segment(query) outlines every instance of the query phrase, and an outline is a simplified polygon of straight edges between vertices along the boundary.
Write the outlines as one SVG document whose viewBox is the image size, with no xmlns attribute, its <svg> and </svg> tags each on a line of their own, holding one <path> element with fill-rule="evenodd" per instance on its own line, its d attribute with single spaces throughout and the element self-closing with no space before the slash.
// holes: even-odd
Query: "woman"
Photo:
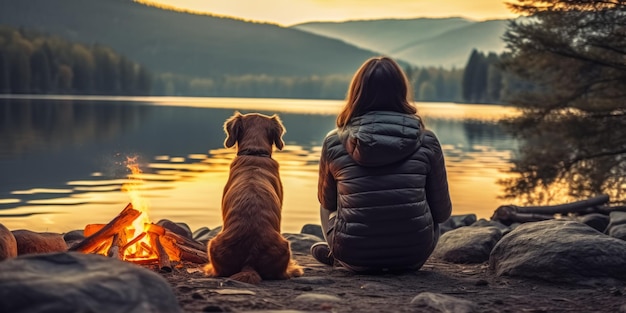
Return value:
<svg viewBox="0 0 626 313">
<path fill-rule="evenodd" d="M 366 61 L 355 74 L 349 88 L 345 105 L 336 120 L 337 128 L 329 133 L 324 140 L 319 169 L 318 196 L 321 206 L 321 224 L 327 241 L 314 244 L 311 248 L 311 253 L 319 262 L 331 265 L 336 261 L 344 267 L 359 272 L 417 270 L 424 264 L 436 245 L 439 237 L 439 223 L 444 222 L 451 215 L 451 204 L 443 155 L 440 144 L 434 133 L 426 129 L 410 98 L 410 90 L 407 78 L 398 64 L 388 57 L 376 57 Z"/>
</svg>

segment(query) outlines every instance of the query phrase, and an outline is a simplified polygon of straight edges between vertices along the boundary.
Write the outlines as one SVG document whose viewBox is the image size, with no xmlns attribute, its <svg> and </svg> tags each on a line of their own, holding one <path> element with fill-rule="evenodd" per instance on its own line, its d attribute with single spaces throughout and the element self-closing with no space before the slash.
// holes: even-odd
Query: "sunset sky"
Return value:
<svg viewBox="0 0 626 313">
<path fill-rule="evenodd" d="M 440 17 L 459 16 L 477 20 L 515 17 L 501 0 L 402 0 L 267 0 L 263 1 L 255 0 L 152 0 L 157 3 L 195 11 L 231 16 L 250 20 L 276 23 L 285 26 L 312 21 L 342 21 L 352 19 L 408 18 L 425 17 Z"/>
</svg>

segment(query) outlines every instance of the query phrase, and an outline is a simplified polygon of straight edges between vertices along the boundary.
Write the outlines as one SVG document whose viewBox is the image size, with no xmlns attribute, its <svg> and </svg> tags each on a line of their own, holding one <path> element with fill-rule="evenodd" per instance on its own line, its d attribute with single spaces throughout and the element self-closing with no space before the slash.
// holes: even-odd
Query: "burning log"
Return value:
<svg viewBox="0 0 626 313">
<path fill-rule="evenodd" d="M 97 253 L 124 260 L 137 264 L 158 264 L 159 271 L 166 272 L 172 272 L 172 261 L 186 261 L 203 264 L 208 262 L 208 256 L 206 250 L 206 246 L 201 243 L 177 234 L 159 225 L 151 223 L 143 225 L 143 229 L 135 229 L 132 224 L 143 213 L 137 210 L 129 203 L 121 213 L 107 224 L 90 224 L 85 227 L 84 232 L 86 238 L 72 247 L 69 251 L 76 251 L 86 253 Z M 138 231 L 144 231 L 136 235 Z"/>
<path fill-rule="evenodd" d="M 135 244 L 145 237 L 147 234 L 146 232 L 142 232 L 142 233 L 134 238 L 129 242 L 122 248 L 122 253 L 131 246 Z"/>
<path fill-rule="evenodd" d="M 179 235 L 168 230 L 156 224 L 150 224 L 147 231 L 150 233 L 159 234 L 159 242 L 169 256 L 174 261 L 182 260 L 200 264 L 208 262 L 208 257 L 205 246 L 199 242 L 193 240 Z"/>
<path fill-rule="evenodd" d="M 164 234 L 163 237 L 170 239 L 176 242 L 179 246 L 192 248 L 206 253 L 207 251 L 207 247 L 203 244 L 194 240 L 181 236 L 177 234 L 166 229 Z"/>
<path fill-rule="evenodd" d="M 608 202 L 609 202 L 609 195 L 602 195 L 588 199 L 559 205 L 545 206 L 537 206 L 521 207 L 513 205 L 498 206 L 490 220 L 498 221 L 506 225 L 509 225 L 516 222 L 520 223 L 546 220 L 554 218 L 554 214 L 584 213 L 583 214 L 598 212 L 602 212 L 599 206 Z"/>
<path fill-rule="evenodd" d="M 121 260 L 123 259 L 123 252 L 124 251 L 119 248 L 124 246 L 124 243 L 122 237 L 125 236 L 121 234 L 125 233 L 122 231 L 117 234 L 115 234 L 112 240 L 112 244 L 110 248 L 108 249 L 107 256 L 117 258 Z"/>
<path fill-rule="evenodd" d="M 208 262 L 208 255 L 206 251 L 197 250 L 197 249 L 191 247 L 185 246 L 179 246 L 179 247 L 181 254 L 181 260 L 185 260 L 191 262 L 199 264 L 203 264 Z"/>
<path fill-rule="evenodd" d="M 103 228 L 107 224 L 89 224 L 87 225 L 86 225 L 83 231 L 83 235 L 86 237 L 88 237 L 92 235 Z"/>
<path fill-rule="evenodd" d="M 163 272 L 171 272 L 172 268 L 169 256 L 160 241 L 160 236 L 154 233 L 149 233 L 151 244 L 155 247 L 155 251 L 158 258 L 158 262 L 159 270 Z"/>
<path fill-rule="evenodd" d="M 71 251 L 76 251 L 85 253 L 89 253 L 93 251 L 104 241 L 109 239 L 130 225 L 131 225 L 134 220 L 141 215 L 140 211 L 133 209 L 132 203 L 129 203 L 122 212 L 107 224 L 93 234 L 69 249 Z"/>
</svg>

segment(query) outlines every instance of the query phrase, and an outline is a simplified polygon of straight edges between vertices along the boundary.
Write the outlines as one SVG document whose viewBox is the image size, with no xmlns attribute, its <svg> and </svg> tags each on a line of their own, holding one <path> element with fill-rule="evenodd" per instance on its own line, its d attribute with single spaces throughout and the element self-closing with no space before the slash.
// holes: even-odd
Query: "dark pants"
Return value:
<svg viewBox="0 0 626 313">
<path fill-rule="evenodd" d="M 328 210 L 320 206 L 320 217 L 322 230 L 326 241 L 332 252 L 334 234 L 334 230 L 336 217 L 337 212 Z M 337 260 L 341 265 L 351 270 L 358 272 L 369 272 L 371 271 L 376 272 L 382 269 L 375 269 L 363 267 L 353 266 L 342 262 Z M 438 242 L 440 235 L 440 229 L 438 223 L 434 223 L 434 235 L 432 244 L 429 250 L 428 254 L 431 254 L 434 250 Z M 422 267 L 426 260 L 421 263 L 406 269 L 397 269 L 400 270 L 416 270 Z"/>
<path fill-rule="evenodd" d="M 329 246 L 332 247 L 333 236 L 334 234 L 333 230 L 334 230 L 336 215 L 336 211 L 335 213 L 320 206 L 320 215 L 321 225 L 324 237 Z"/>
</svg>

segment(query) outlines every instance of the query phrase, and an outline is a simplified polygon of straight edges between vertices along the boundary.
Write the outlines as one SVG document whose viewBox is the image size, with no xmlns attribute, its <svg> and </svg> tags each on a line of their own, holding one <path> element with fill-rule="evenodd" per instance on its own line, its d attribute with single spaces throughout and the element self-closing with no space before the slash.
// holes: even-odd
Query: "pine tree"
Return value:
<svg viewBox="0 0 626 313">
<path fill-rule="evenodd" d="M 519 176 L 503 181 L 508 198 L 523 197 L 527 199 L 547 199 L 553 190 L 564 190 L 570 198 L 580 199 L 603 193 L 609 194 L 613 202 L 622 203 L 626 201 L 626 98 L 626 2 L 619 0 L 598 1 L 582 0 L 519 0 L 509 6 L 516 12 L 529 17 L 512 22 L 504 37 L 509 50 L 504 61 L 504 69 L 517 80 L 531 84 L 532 88 L 523 88 L 516 94 L 509 95 L 508 99 L 510 103 L 522 109 L 523 114 L 506 122 L 507 128 L 521 140 L 522 146 L 513 171 Z M 556 185 L 560 189 L 549 189 Z"/>
</svg>

